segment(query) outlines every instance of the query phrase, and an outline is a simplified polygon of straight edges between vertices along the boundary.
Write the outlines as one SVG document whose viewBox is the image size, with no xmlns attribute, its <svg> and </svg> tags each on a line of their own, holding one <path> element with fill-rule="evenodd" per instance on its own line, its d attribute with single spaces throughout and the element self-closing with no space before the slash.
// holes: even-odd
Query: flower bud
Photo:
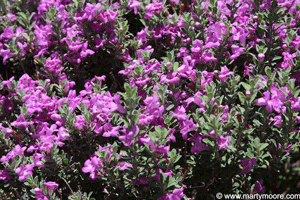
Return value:
<svg viewBox="0 0 300 200">
<path fill-rule="evenodd" d="M 250 91 L 246 91 L 245 94 L 247 97 L 251 97 L 251 92 Z"/>
<path fill-rule="evenodd" d="M 259 62 L 263 62 L 263 61 L 265 57 L 265 55 L 261 53 L 259 53 L 258 56 L 258 60 Z"/>
</svg>

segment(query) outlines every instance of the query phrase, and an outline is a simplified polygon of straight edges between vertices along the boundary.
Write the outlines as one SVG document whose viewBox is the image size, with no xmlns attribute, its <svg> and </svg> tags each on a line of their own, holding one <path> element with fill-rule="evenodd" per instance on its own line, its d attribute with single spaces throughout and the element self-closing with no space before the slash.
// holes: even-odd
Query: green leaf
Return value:
<svg viewBox="0 0 300 200">
<path fill-rule="evenodd" d="M 251 86 L 248 84 L 244 82 L 241 82 L 241 83 L 246 90 L 249 91 L 251 90 Z"/>
<path fill-rule="evenodd" d="M 166 175 L 162 172 L 161 174 L 160 172 L 160 179 L 161 183 L 166 183 L 166 179 L 167 179 Z"/>
<path fill-rule="evenodd" d="M 149 135 L 149 137 L 153 143 L 156 143 L 156 134 L 154 132 L 150 132 Z"/>
<path fill-rule="evenodd" d="M 265 66 L 265 72 L 268 77 L 271 77 L 272 74 L 271 69 L 268 65 L 266 68 Z"/>
<path fill-rule="evenodd" d="M 263 143 L 259 146 L 258 150 L 261 151 L 270 145 L 267 143 Z"/>
</svg>

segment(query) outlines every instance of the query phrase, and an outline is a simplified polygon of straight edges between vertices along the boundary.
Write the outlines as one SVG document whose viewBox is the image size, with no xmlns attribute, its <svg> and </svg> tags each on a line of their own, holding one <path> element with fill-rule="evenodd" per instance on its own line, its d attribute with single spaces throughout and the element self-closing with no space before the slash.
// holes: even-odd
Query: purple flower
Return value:
<svg viewBox="0 0 300 200">
<path fill-rule="evenodd" d="M 280 126 L 280 128 L 282 124 L 281 121 L 282 116 L 281 113 L 280 114 L 274 117 L 275 118 L 271 117 L 270 119 L 271 121 L 275 121 L 276 122 L 272 125 L 276 126 Z M 272 122 L 268 123 L 271 124 L 271 123 Z"/>
<path fill-rule="evenodd" d="M 263 62 L 263 61 L 265 57 L 266 56 L 262 53 L 260 53 L 259 52 L 258 57 L 259 62 Z"/>
<path fill-rule="evenodd" d="M 260 182 L 258 181 L 255 182 L 255 186 L 254 189 L 250 192 L 255 193 L 262 193 L 263 191 L 263 189 Z"/>
<path fill-rule="evenodd" d="M 47 192 L 50 196 L 51 195 L 55 187 L 57 189 L 59 185 L 56 183 L 51 181 L 49 182 L 45 182 L 44 184 L 47 188 Z"/>
<path fill-rule="evenodd" d="M 20 156 L 21 156 L 26 149 L 28 147 L 21 147 L 20 145 L 16 145 L 14 149 L 13 150 L 15 153 L 16 154 Z"/>
<path fill-rule="evenodd" d="M 217 61 L 217 57 L 216 59 L 213 55 L 212 57 L 212 54 L 210 50 L 205 50 L 202 55 L 201 58 L 203 59 L 204 63 L 211 62 L 213 62 Z"/>
<path fill-rule="evenodd" d="M 244 168 L 241 173 L 244 174 L 249 173 L 254 165 L 255 165 L 257 160 L 255 159 L 257 158 L 252 158 L 251 160 L 248 158 L 246 158 L 242 160 L 241 163 L 241 164 Z"/>
<path fill-rule="evenodd" d="M 70 137 L 70 136 L 67 132 L 67 131 L 64 127 L 60 127 L 58 130 L 57 135 L 59 140 L 61 141 L 65 141 L 66 139 Z"/>
<path fill-rule="evenodd" d="M 2 169 L 4 170 L 0 170 L 0 180 L 4 181 L 5 182 L 12 179 L 12 177 L 9 173 L 7 169 L 7 168 Z"/>
<path fill-rule="evenodd" d="M 197 39 L 193 42 L 193 47 L 191 49 L 192 52 L 198 54 L 200 54 L 202 49 L 202 45 L 203 46 L 201 41 Z"/>
<path fill-rule="evenodd" d="M 5 38 L 6 39 L 10 39 L 15 36 L 13 28 L 11 26 L 7 26 L 4 30 L 0 37 L 0 39 Z"/>
<path fill-rule="evenodd" d="M 162 83 L 177 84 L 180 80 L 180 78 L 176 76 L 179 74 L 176 72 L 170 72 L 166 75 L 161 75 L 161 79 L 160 82 Z"/>
<path fill-rule="evenodd" d="M 151 78 L 147 77 L 139 77 L 138 79 L 137 77 L 136 83 L 135 81 L 136 85 L 144 87 L 142 86 L 145 86 L 150 80 L 151 82 Z"/>
<path fill-rule="evenodd" d="M 121 162 L 117 164 L 116 167 L 118 167 L 119 166 L 121 170 L 125 170 L 128 166 L 129 167 L 133 168 L 132 164 L 125 162 Z"/>
<path fill-rule="evenodd" d="M 50 73 L 51 73 L 56 77 L 63 71 L 64 67 L 62 67 L 62 61 L 59 59 L 53 58 L 55 59 L 50 60 L 46 59 L 44 67 L 45 66 L 47 71 Z"/>
<path fill-rule="evenodd" d="M 16 15 L 15 15 L 11 13 L 6 14 L 8 15 L 2 16 L 2 18 L 0 19 L 5 20 L 6 16 L 10 22 L 16 21 L 15 20 Z"/>
<path fill-rule="evenodd" d="M 28 48 L 28 47 L 27 43 L 22 44 L 21 42 L 17 42 L 18 47 L 21 49 L 20 54 L 22 56 L 24 56 Z"/>
<path fill-rule="evenodd" d="M 34 161 L 34 166 L 37 167 L 44 167 L 44 163 L 40 160 L 45 157 L 45 154 L 36 153 L 33 155 Z"/>
<path fill-rule="evenodd" d="M 231 60 L 234 60 L 238 57 L 243 53 L 244 48 L 240 47 L 236 45 L 233 45 L 231 46 L 232 54 L 230 57 Z"/>
<path fill-rule="evenodd" d="M 20 182 L 24 182 L 25 179 L 30 175 L 32 175 L 32 171 L 34 166 L 34 164 L 27 164 L 25 167 L 22 163 L 19 168 L 18 166 L 18 168 L 14 171 L 19 175 L 19 180 Z"/>
<path fill-rule="evenodd" d="M 181 189 L 175 188 L 177 189 L 174 189 L 172 193 L 169 193 L 169 192 L 164 195 L 161 197 L 156 200 L 181 200 L 184 196 L 185 198 L 185 194 L 184 194 L 182 189 Z"/>
<path fill-rule="evenodd" d="M 85 13 L 83 14 L 87 16 L 88 21 L 92 21 L 96 16 L 98 14 L 98 10 L 100 10 L 101 6 L 100 2 L 99 4 L 98 2 L 96 5 L 88 3 L 87 4 L 84 10 Z"/>
<path fill-rule="evenodd" d="M 222 148 L 225 147 L 225 149 L 228 149 L 228 146 L 230 142 L 227 136 L 225 137 L 221 135 L 217 140 L 218 146 L 218 150 L 224 149 Z"/>
<path fill-rule="evenodd" d="M 221 69 L 221 73 L 222 74 L 218 75 L 218 78 L 223 82 L 225 82 L 231 74 L 232 77 L 233 76 L 234 76 L 233 72 L 230 72 L 228 68 L 226 67 L 228 66 L 223 66 Z"/>
<path fill-rule="evenodd" d="M 22 127 L 26 127 L 28 124 L 29 123 L 25 121 L 25 118 L 23 114 L 22 114 L 18 116 L 17 120 L 10 124 L 13 126 Z"/>
<path fill-rule="evenodd" d="M 205 144 L 201 141 L 197 141 L 191 148 L 191 153 L 196 153 L 198 155 L 201 151 L 205 150 L 209 150 L 209 146 Z"/>
<path fill-rule="evenodd" d="M 249 34 L 248 31 L 246 31 L 243 27 L 239 26 L 232 26 L 232 27 L 231 31 L 233 36 L 231 37 L 230 37 L 229 41 L 239 41 L 241 45 L 245 46 L 246 44 L 246 38 Z"/>
<path fill-rule="evenodd" d="M 2 49 L 0 51 L 0 56 L 4 57 L 3 58 L 3 64 L 6 65 L 8 59 L 14 56 L 15 54 L 10 51 L 11 50 L 6 50 Z"/>
<path fill-rule="evenodd" d="M 122 141 L 126 142 L 125 143 L 125 146 L 130 146 L 133 142 L 134 137 L 139 131 L 139 127 L 136 125 L 131 128 L 133 129 L 128 130 L 130 129 L 126 129 L 126 128 L 121 131 L 124 135 L 119 136 L 119 140 Z"/>
<path fill-rule="evenodd" d="M 154 14 L 159 14 L 161 11 L 162 10 L 163 2 L 159 2 L 161 3 L 152 3 L 148 4 L 145 8 L 146 13 L 147 12 L 144 16 L 145 20 L 146 19 L 150 18 L 154 16 Z"/>
<path fill-rule="evenodd" d="M 284 57 L 284 61 L 282 62 L 280 67 L 285 69 L 294 65 L 293 63 L 293 59 L 296 57 L 296 53 L 291 54 L 287 52 L 283 52 L 282 54 Z"/>
<path fill-rule="evenodd" d="M 201 107 L 205 107 L 205 102 L 200 98 L 199 97 L 199 96 L 203 96 L 204 95 L 200 92 L 196 92 L 194 96 L 187 99 L 186 98 L 187 105 L 188 105 L 193 102 L 197 105 Z"/>
<path fill-rule="evenodd" d="M 36 196 L 44 195 L 43 194 L 43 193 L 42 189 L 38 188 L 34 188 L 33 190 Z"/>
<path fill-rule="evenodd" d="M 97 157 L 99 156 L 94 156 L 89 159 L 85 161 L 84 166 L 82 169 L 83 172 L 86 173 L 90 173 L 90 177 L 94 180 L 97 178 L 100 178 L 98 170 L 99 168 L 100 170 L 103 166 L 103 164 L 100 158 Z"/>
<path fill-rule="evenodd" d="M 196 124 L 194 124 L 193 119 L 189 119 L 191 120 L 185 120 L 181 126 L 181 127 L 180 133 L 182 133 L 182 137 L 185 139 L 187 139 L 187 134 L 192 131 L 196 130 L 198 127 L 198 125 Z"/>
<path fill-rule="evenodd" d="M 128 8 L 131 9 L 133 9 L 135 14 L 137 14 L 137 8 L 141 6 L 142 4 L 143 3 L 135 0 L 130 0 L 129 5 L 128 3 Z"/>
<path fill-rule="evenodd" d="M 112 127 L 113 126 L 109 123 L 106 123 L 104 126 L 104 130 L 103 137 L 115 137 L 119 134 L 119 130 L 120 126 Z"/>
<path fill-rule="evenodd" d="M 300 110 L 300 97 L 294 98 L 296 97 L 292 97 L 288 100 L 291 102 L 291 107 L 294 112 L 299 112 Z"/>
<path fill-rule="evenodd" d="M 6 87 L 10 90 L 12 90 L 12 85 L 11 84 L 14 79 L 14 76 L 12 77 L 8 80 L 6 81 L 2 81 L 1 84 L 5 86 L 8 86 Z"/>
<path fill-rule="evenodd" d="M 48 200 L 48 198 L 47 197 L 43 195 L 43 193 L 42 189 L 38 188 L 34 188 L 36 189 L 33 189 L 34 193 L 35 193 L 36 197 L 37 200 Z"/>
<path fill-rule="evenodd" d="M 77 115 L 76 118 L 76 124 L 75 122 L 74 127 L 78 129 L 78 130 L 82 130 L 86 123 L 83 115 Z"/>
<path fill-rule="evenodd" d="M 286 97 L 284 93 L 279 89 L 273 86 L 272 86 L 270 90 L 272 95 L 272 98 L 269 91 L 264 92 L 264 97 L 260 98 L 256 100 L 256 104 L 262 106 L 262 105 L 266 105 L 267 106 L 266 109 L 269 113 L 271 113 L 273 109 L 279 113 L 282 112 L 278 109 L 280 108 L 285 111 L 285 107 L 283 106 L 286 100 Z M 284 89 L 288 92 L 287 93 L 291 92 L 286 88 L 281 88 Z"/>
<path fill-rule="evenodd" d="M 64 120 L 62 119 L 64 118 L 59 115 L 60 114 L 53 113 L 55 114 L 52 114 L 50 118 L 54 121 L 59 121 L 63 122 Z"/>
<path fill-rule="evenodd" d="M 215 36 L 216 35 L 218 39 L 218 40 L 222 39 L 222 36 L 228 32 L 226 25 L 222 22 L 217 22 L 213 25 L 209 26 L 207 30 L 213 32 Z"/>
</svg>

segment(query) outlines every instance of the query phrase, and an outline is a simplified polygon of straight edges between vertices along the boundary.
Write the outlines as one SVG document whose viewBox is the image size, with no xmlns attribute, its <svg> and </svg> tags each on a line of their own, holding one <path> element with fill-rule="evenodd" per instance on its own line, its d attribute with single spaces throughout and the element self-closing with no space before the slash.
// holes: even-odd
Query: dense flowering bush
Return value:
<svg viewBox="0 0 300 200">
<path fill-rule="evenodd" d="M 145 199 L 214 199 L 216 193 L 297 193 L 300 188 L 299 176 L 300 112 L 300 38 L 299 34 L 300 0 L 163 0 L 124 0 L 118 1 L 88 0 L 4 0 L 0 2 L 0 59 L 1 63 L 0 108 L 0 198 L 5 199 Z"/>
</svg>

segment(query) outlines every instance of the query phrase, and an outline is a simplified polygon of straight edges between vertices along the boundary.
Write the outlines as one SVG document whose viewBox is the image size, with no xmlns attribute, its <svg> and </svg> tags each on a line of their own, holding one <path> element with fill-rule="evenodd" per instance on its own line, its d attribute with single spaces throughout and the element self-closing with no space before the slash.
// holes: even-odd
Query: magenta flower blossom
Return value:
<svg viewBox="0 0 300 200">
<path fill-rule="evenodd" d="M 64 141 L 71 136 L 67 133 L 67 129 L 63 128 L 65 127 L 60 127 L 58 130 L 57 134 L 58 138 L 60 141 Z"/>
<path fill-rule="evenodd" d="M 112 127 L 113 126 L 109 123 L 106 123 L 104 126 L 104 130 L 103 137 L 114 137 L 118 135 L 119 134 L 119 130 L 120 126 Z"/>
<path fill-rule="evenodd" d="M 86 173 L 90 173 L 90 178 L 94 180 L 97 178 L 100 178 L 100 172 L 98 172 L 98 169 L 101 169 L 103 166 L 103 164 L 100 158 L 97 157 L 99 156 L 94 155 L 96 156 L 94 156 L 89 159 L 85 161 L 84 166 L 82 169 L 83 172 Z"/>
<path fill-rule="evenodd" d="M 51 195 L 54 189 L 54 188 L 58 189 L 59 184 L 58 184 L 54 182 L 50 181 L 51 182 L 45 182 L 44 184 L 47 188 L 47 192 L 50 196 Z"/>
<path fill-rule="evenodd" d="M 299 112 L 300 110 L 300 97 L 294 98 L 296 97 L 292 97 L 288 100 L 291 102 L 291 107 L 294 112 Z"/>
<path fill-rule="evenodd" d="M 214 62 L 217 61 L 217 57 L 216 59 L 212 54 L 210 50 L 205 50 L 202 55 L 201 58 L 203 59 L 204 63 L 210 62 Z"/>
<path fill-rule="evenodd" d="M 118 167 L 119 166 L 121 170 L 125 170 L 128 166 L 129 167 L 133 168 L 132 164 L 125 162 L 121 162 L 117 164 L 116 167 Z"/>
<path fill-rule="evenodd" d="M 282 55 L 284 56 L 284 60 L 281 64 L 280 67 L 286 69 L 289 67 L 293 66 L 294 65 L 293 60 L 297 55 L 296 53 L 291 54 L 287 52 L 283 52 Z"/>
<path fill-rule="evenodd" d="M 126 128 L 121 131 L 124 135 L 119 136 L 119 140 L 122 141 L 126 142 L 125 143 L 124 145 L 126 146 L 130 146 L 133 142 L 134 137 L 139 131 L 139 127 L 135 125 L 136 126 L 131 127 L 133 128 L 129 130 L 130 129 L 126 129 Z"/>
<path fill-rule="evenodd" d="M 8 59 L 14 56 L 16 54 L 13 53 L 9 50 L 0 49 L 0 56 L 4 57 L 3 58 L 3 64 L 6 65 Z"/>
<path fill-rule="evenodd" d="M 203 46 L 201 41 L 197 39 L 193 42 L 193 47 L 191 49 L 192 52 L 198 54 L 200 54 Z"/>
<path fill-rule="evenodd" d="M 45 157 L 45 154 L 36 153 L 33 155 L 34 161 L 34 166 L 37 167 L 44 167 L 44 163 L 40 160 Z"/>
<path fill-rule="evenodd" d="M 144 87 L 142 86 L 145 86 L 150 80 L 151 82 L 151 78 L 147 77 L 139 77 L 138 79 L 137 77 L 136 83 L 135 81 L 136 85 Z"/>
<path fill-rule="evenodd" d="M 262 187 L 260 182 L 258 181 L 255 182 L 255 186 L 254 189 L 250 192 L 255 193 L 263 193 L 264 191 L 264 189 Z"/>
<path fill-rule="evenodd" d="M 34 188 L 36 189 L 33 189 L 34 193 L 35 193 L 36 197 L 37 200 L 48 200 L 48 198 L 47 197 L 43 195 L 43 193 L 42 189 L 38 188 Z"/>
<path fill-rule="evenodd" d="M 194 96 L 187 99 L 186 98 L 187 105 L 188 105 L 193 102 L 200 107 L 205 107 L 205 102 L 200 98 L 199 97 L 199 96 L 203 96 L 204 95 L 200 92 L 196 92 Z"/>
<path fill-rule="evenodd" d="M 230 75 L 233 76 L 234 76 L 233 72 L 230 72 L 228 68 L 226 67 L 228 66 L 224 66 L 221 68 L 221 72 L 219 73 L 222 73 L 218 75 L 218 77 L 222 82 L 226 82 L 226 81 Z"/>
<path fill-rule="evenodd" d="M 15 36 L 14 32 L 13 27 L 9 26 L 7 26 L 4 30 L 0 37 L 0 39 L 6 38 L 4 39 L 10 39 Z"/>
<path fill-rule="evenodd" d="M 82 130 L 83 128 L 86 124 L 85 120 L 83 115 L 77 115 L 76 118 L 76 124 L 75 122 L 74 127 L 78 129 L 78 130 Z"/>
<path fill-rule="evenodd" d="M 280 112 L 280 114 L 274 117 L 275 118 L 271 117 L 270 119 L 271 121 L 275 121 L 276 122 L 272 125 L 276 126 L 280 126 L 280 128 L 282 124 L 281 121 L 282 115 Z M 271 124 L 271 123 L 272 122 L 268 123 Z"/>
<path fill-rule="evenodd" d="M 163 6 L 163 2 L 159 2 L 161 3 L 152 3 L 148 4 L 145 8 L 146 13 L 147 12 L 144 17 L 146 19 L 150 18 L 154 16 L 154 14 L 159 14 L 161 11 Z"/>
<path fill-rule="evenodd" d="M 184 194 L 182 189 L 181 189 L 175 188 L 177 189 L 174 189 L 172 193 L 169 193 L 169 192 L 161 197 L 156 200 L 180 200 L 185 197 L 185 194 Z"/>
<path fill-rule="evenodd" d="M 230 142 L 227 136 L 225 137 L 221 135 L 217 140 L 218 146 L 218 150 L 220 150 L 224 148 L 225 146 L 225 149 L 228 149 L 228 146 Z"/>
<path fill-rule="evenodd" d="M 263 62 L 263 61 L 265 57 L 266 56 L 262 53 L 259 53 L 258 56 L 258 60 L 259 62 Z"/>
<path fill-rule="evenodd" d="M 257 158 L 252 158 L 251 160 L 248 158 L 246 158 L 242 160 L 241 163 L 241 164 L 244 168 L 241 173 L 244 174 L 249 173 L 254 165 L 255 165 L 257 160 L 255 159 Z"/>
<path fill-rule="evenodd" d="M 176 76 L 179 74 L 176 72 L 170 72 L 166 75 L 161 75 L 161 79 L 160 82 L 162 83 L 177 84 L 180 80 L 180 78 Z"/>
<path fill-rule="evenodd" d="M 46 59 L 48 60 L 45 61 L 45 65 L 44 65 L 47 71 L 52 74 L 56 77 L 61 73 L 64 68 L 62 66 L 62 61 L 59 59 L 55 58 L 51 60 Z"/>
<path fill-rule="evenodd" d="M 197 129 L 198 127 L 198 125 L 193 122 L 193 119 L 189 119 L 191 120 L 185 120 L 181 126 L 180 134 L 181 133 L 182 133 L 182 137 L 185 139 L 187 139 L 187 137 L 188 133 Z"/>
<path fill-rule="evenodd" d="M 9 173 L 7 169 L 7 168 L 2 169 L 4 170 L 0 170 L 0 180 L 4 181 L 5 182 L 12 179 L 12 177 Z"/>
<path fill-rule="evenodd" d="M 186 109 L 182 106 L 178 106 L 180 107 L 177 107 L 174 113 L 174 117 L 180 120 L 181 121 L 188 120 L 188 118 L 186 114 Z"/>
<path fill-rule="evenodd" d="M 197 156 L 201 151 L 205 150 L 209 150 L 209 146 L 205 144 L 202 142 L 202 138 L 199 134 L 198 132 L 196 133 L 190 138 L 188 138 L 188 141 L 190 141 L 194 142 L 194 144 L 191 148 L 191 153 L 195 153 Z"/>
<path fill-rule="evenodd" d="M 20 182 L 24 182 L 25 179 L 30 175 L 32 175 L 32 171 L 34 166 L 34 164 L 27 164 L 25 167 L 22 163 L 15 171 L 19 176 L 19 180 Z"/>
<path fill-rule="evenodd" d="M 43 194 L 43 193 L 42 189 L 38 188 L 34 188 L 33 190 L 36 196 L 44 195 Z"/>
<path fill-rule="evenodd" d="M 142 2 L 134 0 L 130 0 L 129 5 L 128 3 L 128 8 L 131 9 L 133 9 L 135 14 L 137 14 L 137 10 L 142 4 Z"/>
<path fill-rule="evenodd" d="M 89 21 L 92 21 L 97 15 L 99 12 L 98 13 L 99 9 L 100 11 L 101 5 L 102 4 L 98 3 L 96 5 L 88 3 L 87 4 L 84 10 L 85 14 L 84 12 L 84 16 L 83 18 L 87 17 L 88 22 Z"/>
<path fill-rule="evenodd" d="M 162 169 L 159 169 L 157 173 L 157 174 L 151 179 L 156 181 L 160 183 L 161 183 L 160 178 L 160 174 L 163 173 L 167 176 L 166 177 L 170 176 L 174 176 L 174 174 L 170 171 L 171 170 L 167 168 L 165 172 L 164 173 Z"/>
<path fill-rule="evenodd" d="M 238 57 L 243 53 L 244 48 L 240 47 L 236 45 L 233 45 L 231 46 L 232 54 L 230 57 L 231 60 L 234 60 Z"/>
<path fill-rule="evenodd" d="M 264 95 L 265 96 L 256 100 L 256 104 L 262 106 L 262 105 L 266 105 L 267 106 L 266 109 L 269 113 L 271 113 L 273 109 L 277 112 L 280 113 L 279 107 L 280 108 L 285 111 L 285 107 L 283 106 L 286 101 L 286 97 L 287 98 L 283 92 L 279 89 L 273 86 L 272 86 L 270 90 L 272 95 L 273 96 L 271 96 L 269 91 L 266 91 L 263 93 Z M 284 89 L 289 93 L 289 92 L 287 88 L 281 88 Z"/>
<path fill-rule="evenodd" d="M 23 114 L 22 114 L 18 116 L 17 120 L 10 124 L 13 126 L 22 127 L 26 127 L 28 124 L 29 123 L 25 121 L 25 118 Z"/>
<path fill-rule="evenodd" d="M 148 97 L 144 100 L 145 106 L 146 104 L 144 114 L 147 115 L 145 120 L 147 120 L 149 122 L 153 122 L 161 118 L 162 114 L 164 111 L 164 106 L 160 104 L 158 97 L 154 94 L 153 95 Z"/>
<path fill-rule="evenodd" d="M 205 144 L 200 140 L 196 141 L 195 143 L 191 148 L 191 153 L 195 153 L 197 156 L 201 151 L 205 150 L 209 150 L 209 146 Z"/>
<path fill-rule="evenodd" d="M 15 20 L 16 15 L 12 14 L 13 13 L 9 13 L 6 15 L 2 16 L 2 18 L 0 19 L 5 20 L 6 16 L 10 22 L 16 21 Z"/>
<path fill-rule="evenodd" d="M 225 24 L 221 21 L 220 22 L 216 22 L 216 23 L 208 27 L 207 30 L 213 32 L 214 34 L 218 39 L 219 40 L 221 40 L 223 35 L 225 35 L 228 31 L 228 30 Z"/>
</svg>

